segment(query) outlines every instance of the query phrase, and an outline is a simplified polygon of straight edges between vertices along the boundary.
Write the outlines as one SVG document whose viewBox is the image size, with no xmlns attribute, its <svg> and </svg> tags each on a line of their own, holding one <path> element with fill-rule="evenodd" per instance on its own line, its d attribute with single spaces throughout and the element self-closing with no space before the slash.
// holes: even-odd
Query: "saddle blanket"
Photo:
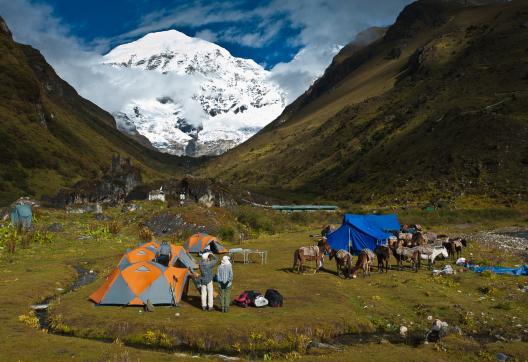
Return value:
<svg viewBox="0 0 528 362">
<path fill-rule="evenodd" d="M 345 258 L 347 255 L 351 255 L 350 254 L 348 251 L 341 249 L 336 253 L 336 257 L 341 260 Z"/>
<path fill-rule="evenodd" d="M 309 256 L 316 257 L 319 253 L 319 247 L 314 245 L 315 246 L 301 247 L 300 250 L 302 251 L 305 256 Z"/>
<path fill-rule="evenodd" d="M 375 255 L 372 250 L 368 249 L 369 248 L 365 248 L 360 252 L 365 253 L 366 253 L 369 261 L 370 261 L 374 260 L 375 256 Z"/>
</svg>

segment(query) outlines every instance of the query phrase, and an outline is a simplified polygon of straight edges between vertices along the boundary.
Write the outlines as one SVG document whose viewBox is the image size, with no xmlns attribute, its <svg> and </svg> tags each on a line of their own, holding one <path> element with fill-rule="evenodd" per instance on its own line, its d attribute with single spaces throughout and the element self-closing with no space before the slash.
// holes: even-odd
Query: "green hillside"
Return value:
<svg viewBox="0 0 528 362">
<path fill-rule="evenodd" d="M 22 195 L 34 195 L 39 197 L 45 194 L 54 194 L 61 186 L 68 186 L 82 178 L 95 178 L 110 166 L 112 153 L 119 152 L 122 157 L 132 157 L 132 163 L 142 169 L 146 177 L 155 177 L 184 172 L 195 162 L 188 159 L 170 156 L 153 151 L 128 138 L 116 129 L 113 117 L 92 103 L 79 96 L 76 91 L 58 76 L 38 51 L 28 46 L 15 43 L 5 22 L 0 17 L 0 200 L 0 205 L 11 201 Z"/>
<path fill-rule="evenodd" d="M 323 76 L 311 88 L 284 111 L 282 115 L 249 141 L 211 162 L 202 174 L 216 176 L 227 181 L 236 181 L 261 190 L 304 193 L 336 200 L 344 199 L 356 202 L 405 202 L 449 200 L 467 196 L 511 203 L 527 199 L 528 159 L 528 5 L 525 1 L 499 2 L 482 6 L 466 5 L 464 1 L 439 2 L 421 0 L 405 8 L 383 38 L 361 49 L 338 54 Z"/>
</svg>

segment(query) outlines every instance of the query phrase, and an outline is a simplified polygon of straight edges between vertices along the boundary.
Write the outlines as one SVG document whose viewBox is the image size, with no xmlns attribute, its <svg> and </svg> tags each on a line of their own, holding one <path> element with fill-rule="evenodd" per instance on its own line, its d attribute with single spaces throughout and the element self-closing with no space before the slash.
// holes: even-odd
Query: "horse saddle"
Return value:
<svg viewBox="0 0 528 362">
<path fill-rule="evenodd" d="M 341 249 L 336 253 L 336 257 L 341 260 L 347 257 L 350 253 L 348 251 Z"/>
<path fill-rule="evenodd" d="M 462 248 L 463 245 L 460 239 L 455 239 L 454 241 L 453 239 L 453 243 L 456 248 Z"/>
<path fill-rule="evenodd" d="M 361 252 L 366 254 L 369 261 L 370 261 L 374 260 L 375 256 L 374 252 L 371 250 L 367 248 L 363 248 Z"/>
<path fill-rule="evenodd" d="M 310 246 L 308 247 L 302 247 L 300 248 L 305 256 L 310 256 L 315 257 L 319 255 L 319 247 L 317 246 Z"/>
</svg>

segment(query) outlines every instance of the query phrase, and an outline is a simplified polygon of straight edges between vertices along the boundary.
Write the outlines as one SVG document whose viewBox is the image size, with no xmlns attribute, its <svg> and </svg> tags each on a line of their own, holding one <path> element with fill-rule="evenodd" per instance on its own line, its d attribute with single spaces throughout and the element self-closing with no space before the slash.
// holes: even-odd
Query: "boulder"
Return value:
<svg viewBox="0 0 528 362">
<path fill-rule="evenodd" d="M 122 207 L 121 211 L 125 213 L 130 212 L 136 212 L 138 210 L 138 206 L 136 204 L 130 203 L 132 204 L 126 204 Z"/>
<path fill-rule="evenodd" d="M 181 215 L 179 214 L 174 215 L 169 212 L 163 212 L 159 214 L 142 223 L 142 225 L 150 229 L 156 236 L 169 235 L 182 230 L 186 229 L 188 225 L 183 219 Z"/>
<path fill-rule="evenodd" d="M 52 232 L 62 232 L 63 230 L 63 225 L 60 223 L 54 223 L 50 225 L 49 225 L 47 229 L 47 231 Z"/>
<path fill-rule="evenodd" d="M 103 211 L 101 204 L 97 203 L 87 203 L 85 204 L 70 206 L 66 207 L 66 212 L 69 214 L 77 214 L 92 213 L 101 214 Z"/>
<path fill-rule="evenodd" d="M 111 218 L 106 215 L 102 213 L 96 213 L 94 217 L 96 220 L 101 221 L 106 221 L 111 220 L 109 219 Z"/>
<path fill-rule="evenodd" d="M 448 334 L 449 330 L 449 326 L 447 322 L 442 321 L 438 319 L 436 319 L 433 323 L 430 330 L 426 333 L 426 337 L 425 338 L 427 342 L 437 342 L 442 338 Z"/>
</svg>

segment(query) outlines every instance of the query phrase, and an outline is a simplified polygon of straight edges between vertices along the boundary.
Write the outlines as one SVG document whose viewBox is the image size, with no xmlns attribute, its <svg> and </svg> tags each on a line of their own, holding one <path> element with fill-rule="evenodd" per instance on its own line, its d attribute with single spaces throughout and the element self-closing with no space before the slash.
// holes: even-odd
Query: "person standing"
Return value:
<svg viewBox="0 0 528 362">
<path fill-rule="evenodd" d="M 168 266 L 168 264 L 170 260 L 172 255 L 171 248 L 167 241 L 162 241 L 162 242 L 156 253 L 156 262 L 165 266 Z"/>
<path fill-rule="evenodd" d="M 230 303 L 230 295 L 232 286 L 233 276 L 232 265 L 229 256 L 222 256 L 221 264 L 218 268 L 216 275 L 216 279 L 219 284 L 220 292 L 220 300 L 221 310 L 223 313 L 228 312 Z"/>
<path fill-rule="evenodd" d="M 216 256 L 211 253 L 204 253 L 199 263 L 199 266 L 201 274 L 200 280 L 201 288 L 201 297 L 202 309 L 212 311 L 213 309 L 213 269 L 216 264 L 217 260 Z"/>
</svg>

